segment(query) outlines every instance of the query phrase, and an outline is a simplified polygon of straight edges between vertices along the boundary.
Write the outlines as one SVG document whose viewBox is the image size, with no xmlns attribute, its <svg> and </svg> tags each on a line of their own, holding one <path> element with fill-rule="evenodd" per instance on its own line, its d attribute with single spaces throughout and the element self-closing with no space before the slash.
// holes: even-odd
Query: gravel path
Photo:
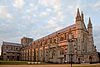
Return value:
<svg viewBox="0 0 100 67">
<path fill-rule="evenodd" d="M 0 65 L 0 67 L 70 67 L 70 64 L 45 64 L 43 65 Z M 96 64 L 73 64 L 73 66 L 95 66 L 100 67 L 100 63 Z"/>
</svg>

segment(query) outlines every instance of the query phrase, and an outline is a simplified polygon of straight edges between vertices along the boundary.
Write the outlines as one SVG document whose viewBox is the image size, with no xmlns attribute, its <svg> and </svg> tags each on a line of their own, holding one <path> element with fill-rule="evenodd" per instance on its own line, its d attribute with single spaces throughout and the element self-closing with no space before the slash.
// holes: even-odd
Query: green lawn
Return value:
<svg viewBox="0 0 100 67">
<path fill-rule="evenodd" d="M 28 62 L 26 61 L 0 61 L 0 64 L 26 64 Z"/>
<path fill-rule="evenodd" d="M 0 67 L 70 67 L 70 64 L 35 64 L 31 65 L 25 64 L 19 65 L 21 64 L 11 64 L 13 65 L 9 64 L 5 65 L 7 64 L 1 64 Z M 100 67 L 100 64 L 83 64 L 85 65 L 81 64 L 73 64 L 73 66 L 71 67 Z M 10 60 L 10 62 L 11 62 L 11 61 Z M 22 61 L 21 60 L 21 62 L 22 62 Z M 26 60 L 26 62 L 27 62 L 27 61 Z"/>
<path fill-rule="evenodd" d="M 75 67 L 100 67 L 100 66 L 72 66 Z"/>
<path fill-rule="evenodd" d="M 45 67 L 49 67 L 47 66 L 52 67 L 70 67 L 70 64 L 49 64 L 42 62 L 37 62 L 23 61 L 0 61 L 0 65 L 2 65 L 0 67 L 7 67 L 5 66 L 10 67 L 12 66 L 13 67 L 25 67 L 26 66 L 27 67 L 29 65 L 31 67 L 43 67 L 41 66 Z M 73 64 L 73 66 L 71 67 L 100 67 L 100 64 Z M 32 66 L 32 64 L 33 64 L 33 65 Z M 39 65 L 38 66 L 38 64 L 39 64 Z M 9 65 L 10 65 L 11 66 L 9 66 Z M 20 66 L 21 65 L 23 66 Z"/>
<path fill-rule="evenodd" d="M 0 61 L 0 64 L 47 64 L 43 62 L 36 62 L 24 61 Z"/>
</svg>

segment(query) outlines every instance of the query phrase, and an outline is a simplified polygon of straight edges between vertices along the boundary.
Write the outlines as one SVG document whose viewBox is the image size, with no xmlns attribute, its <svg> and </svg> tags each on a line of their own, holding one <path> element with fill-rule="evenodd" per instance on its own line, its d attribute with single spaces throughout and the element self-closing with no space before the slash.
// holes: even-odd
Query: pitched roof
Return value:
<svg viewBox="0 0 100 67">
<path fill-rule="evenodd" d="M 74 24 L 72 25 L 71 25 L 62 29 L 55 32 L 51 34 L 41 38 L 34 41 L 33 43 L 39 41 L 40 40 L 44 40 L 42 39 L 47 38 L 53 36 L 54 36 L 58 33 L 62 33 L 62 32 L 66 31 L 75 27 L 75 24 Z"/>
<path fill-rule="evenodd" d="M 22 53 L 19 51 L 5 51 L 8 53 Z"/>
<path fill-rule="evenodd" d="M 22 44 L 15 43 L 7 42 L 3 42 L 3 45 L 9 45 L 18 46 L 22 46 Z"/>
</svg>

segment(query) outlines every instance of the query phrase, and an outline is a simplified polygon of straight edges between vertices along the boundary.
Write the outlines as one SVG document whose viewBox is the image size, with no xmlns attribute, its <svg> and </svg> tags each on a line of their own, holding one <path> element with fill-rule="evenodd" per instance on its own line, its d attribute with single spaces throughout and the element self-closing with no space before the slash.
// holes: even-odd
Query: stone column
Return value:
<svg viewBox="0 0 100 67">
<path fill-rule="evenodd" d="M 29 53 L 31 53 L 30 57 L 30 61 L 32 61 L 32 43 L 31 45 L 31 52 Z"/>
<path fill-rule="evenodd" d="M 57 33 L 56 38 L 56 54 L 55 52 L 56 56 L 56 63 L 58 63 L 58 41 L 59 41 L 58 37 L 59 33 Z"/>
<path fill-rule="evenodd" d="M 26 46 L 25 48 L 25 62 L 26 60 Z"/>
<path fill-rule="evenodd" d="M 36 48 L 34 48 L 34 61 L 36 61 Z"/>
<path fill-rule="evenodd" d="M 38 61 L 40 61 L 40 45 L 38 45 Z"/>
<path fill-rule="evenodd" d="M 45 43 L 43 41 L 43 62 L 45 62 Z"/>
<path fill-rule="evenodd" d="M 49 37 L 48 49 L 48 62 L 50 62 L 50 39 Z"/>
</svg>

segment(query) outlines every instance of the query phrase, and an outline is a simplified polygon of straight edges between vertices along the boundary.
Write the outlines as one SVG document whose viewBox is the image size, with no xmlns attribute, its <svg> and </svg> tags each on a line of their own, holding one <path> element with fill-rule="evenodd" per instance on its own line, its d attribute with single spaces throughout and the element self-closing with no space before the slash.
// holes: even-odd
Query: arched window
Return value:
<svg viewBox="0 0 100 67">
<path fill-rule="evenodd" d="M 66 33 L 63 35 L 65 36 L 64 38 L 66 41 Z"/>
<path fill-rule="evenodd" d="M 50 43 L 52 43 L 52 39 L 50 39 Z"/>
<path fill-rule="evenodd" d="M 63 41 L 65 39 L 62 37 L 60 37 L 60 41 Z"/>
<path fill-rule="evenodd" d="M 68 33 L 66 33 L 66 38 L 68 41 L 69 36 L 68 38 Z"/>
<path fill-rule="evenodd" d="M 47 40 L 45 40 L 45 44 L 47 44 Z"/>
<path fill-rule="evenodd" d="M 7 51 L 8 50 L 8 46 L 6 46 Z"/>
<path fill-rule="evenodd" d="M 54 39 L 54 43 L 56 43 L 56 39 Z"/>
<path fill-rule="evenodd" d="M 62 48 L 61 47 L 60 55 L 63 55 L 64 53 L 64 49 Z"/>
<path fill-rule="evenodd" d="M 42 46 L 42 42 L 41 41 L 40 46 Z"/>
</svg>

